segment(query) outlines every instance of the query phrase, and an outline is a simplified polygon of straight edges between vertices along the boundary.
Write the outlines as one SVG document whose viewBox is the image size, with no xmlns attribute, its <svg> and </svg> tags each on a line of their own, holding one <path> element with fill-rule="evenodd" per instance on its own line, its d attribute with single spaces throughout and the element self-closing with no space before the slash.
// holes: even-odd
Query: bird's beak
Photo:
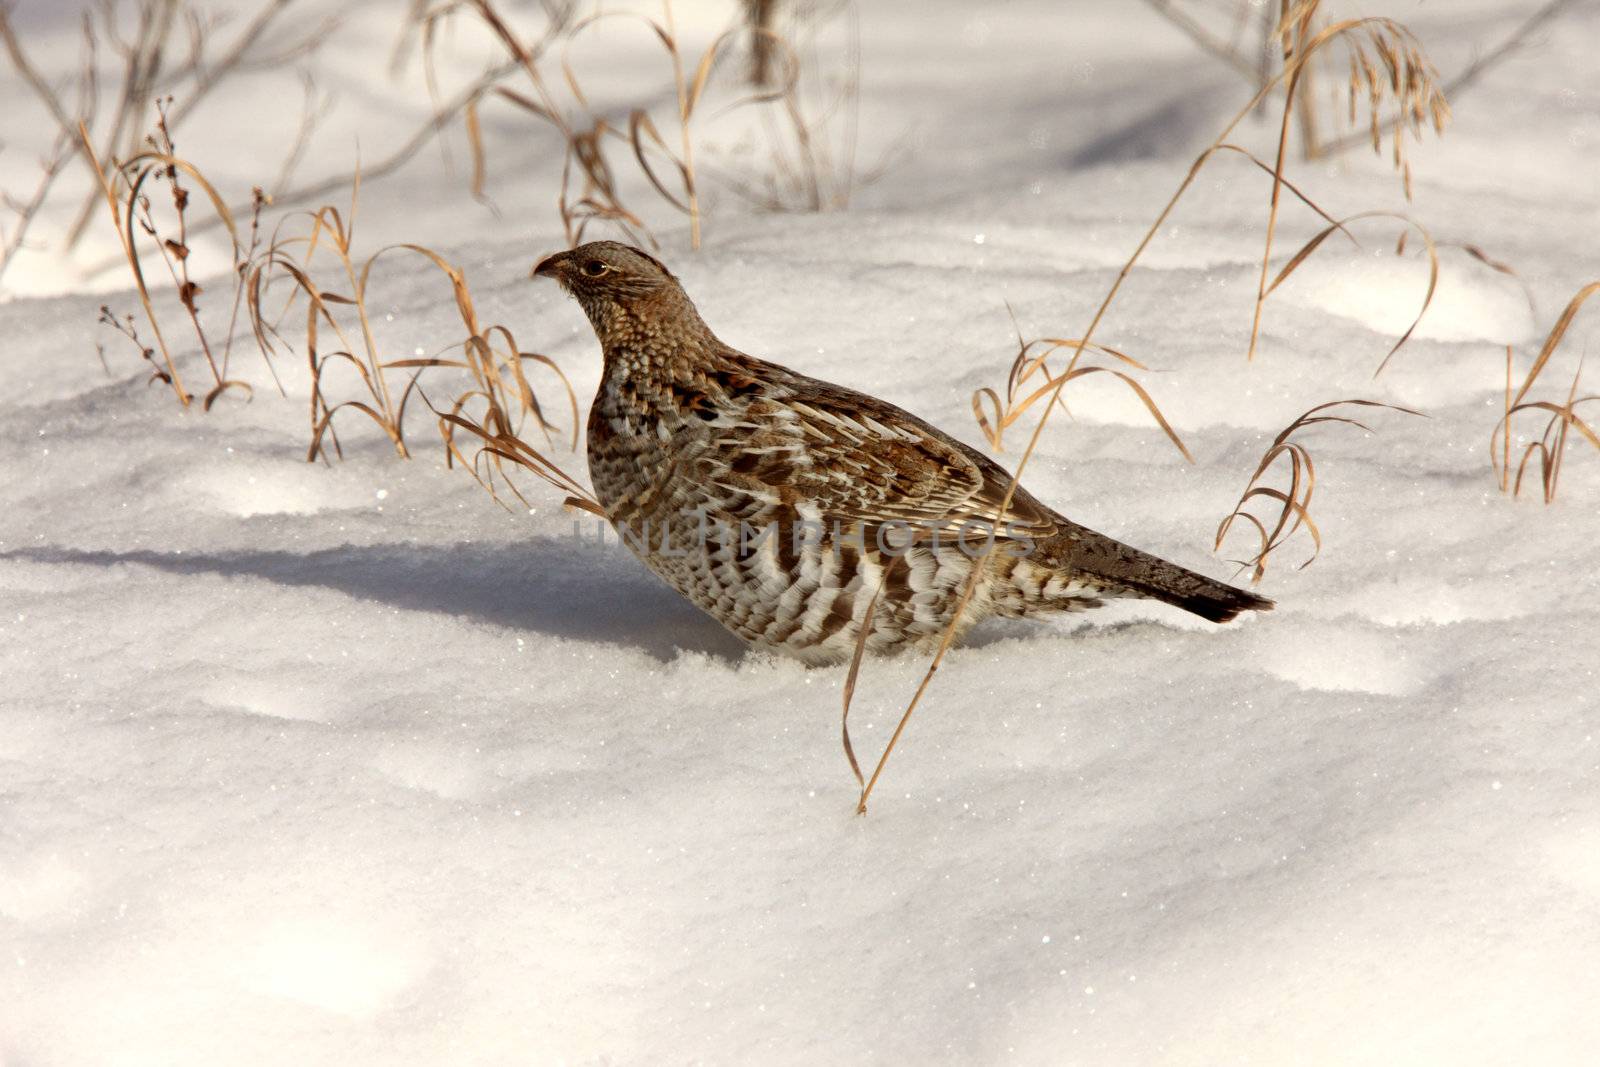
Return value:
<svg viewBox="0 0 1600 1067">
<path fill-rule="evenodd" d="M 566 259 L 566 253 L 558 252 L 543 257 L 534 267 L 529 277 L 551 277 L 559 279 L 561 275 L 561 269 Z"/>
</svg>

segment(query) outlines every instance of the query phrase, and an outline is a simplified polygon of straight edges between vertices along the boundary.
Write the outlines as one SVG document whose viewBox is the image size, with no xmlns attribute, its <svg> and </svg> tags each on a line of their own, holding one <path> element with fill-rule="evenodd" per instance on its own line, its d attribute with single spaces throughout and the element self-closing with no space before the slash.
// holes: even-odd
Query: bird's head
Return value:
<svg viewBox="0 0 1600 1067">
<path fill-rule="evenodd" d="M 579 301 L 601 339 L 605 341 L 628 321 L 652 310 L 670 313 L 688 301 L 676 279 L 661 262 L 638 248 L 611 241 L 598 241 L 546 256 L 533 269 L 533 276 L 553 278 Z"/>
</svg>

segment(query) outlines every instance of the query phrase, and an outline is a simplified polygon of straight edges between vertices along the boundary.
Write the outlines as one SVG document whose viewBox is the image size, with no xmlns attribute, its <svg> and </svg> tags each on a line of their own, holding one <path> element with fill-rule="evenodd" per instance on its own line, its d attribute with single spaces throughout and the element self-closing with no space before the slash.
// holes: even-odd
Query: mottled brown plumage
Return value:
<svg viewBox="0 0 1600 1067">
<path fill-rule="evenodd" d="M 997 516 L 1011 477 L 988 458 L 890 403 L 742 354 L 717 340 L 669 270 L 643 251 L 612 242 L 596 242 L 543 259 L 535 274 L 555 278 L 581 303 L 602 345 L 605 369 L 588 421 L 588 458 L 595 493 L 624 540 L 654 572 L 752 646 L 823 664 L 849 658 L 877 590 L 868 648 L 876 652 L 936 644 L 948 625 L 974 565 L 985 568 L 957 626 L 960 632 L 986 617 L 1083 610 L 1112 597 L 1151 597 L 1219 622 L 1272 603 L 1140 551 L 1066 520 L 1019 487 L 1003 515 Z"/>
</svg>

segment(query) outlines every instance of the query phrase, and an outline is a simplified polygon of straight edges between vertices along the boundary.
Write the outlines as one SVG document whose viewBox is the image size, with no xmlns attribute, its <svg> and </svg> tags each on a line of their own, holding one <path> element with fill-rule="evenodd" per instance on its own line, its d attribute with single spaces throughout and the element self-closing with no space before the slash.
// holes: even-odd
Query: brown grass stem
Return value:
<svg viewBox="0 0 1600 1067">
<path fill-rule="evenodd" d="M 1491 463 L 1497 470 L 1500 489 L 1519 497 L 1523 479 L 1533 458 L 1538 456 L 1543 500 L 1547 505 L 1554 502 L 1568 442 L 1574 432 L 1600 450 L 1600 433 L 1577 412 L 1587 405 L 1600 402 L 1600 394 L 1578 396 L 1583 366 L 1581 357 L 1563 402 L 1527 399 L 1541 374 L 1545 371 L 1585 303 L 1600 290 L 1600 281 L 1583 286 L 1570 300 L 1548 334 L 1520 386 L 1512 393 L 1513 349 L 1507 345 L 1504 413 L 1490 435 Z M 1511 437 L 1520 414 L 1538 412 L 1549 415 L 1541 435 L 1528 444 L 1522 454 L 1513 483 L 1510 473 Z"/>
<path fill-rule="evenodd" d="M 1254 528 L 1259 538 L 1258 550 L 1248 560 L 1237 561 L 1242 568 L 1252 568 L 1251 584 L 1259 583 L 1265 573 L 1269 557 L 1303 526 L 1314 543 L 1311 555 L 1300 566 L 1301 570 L 1315 560 L 1322 547 L 1322 533 L 1312 517 L 1310 507 L 1317 479 L 1315 463 L 1305 443 L 1292 439 L 1301 431 L 1318 424 L 1341 423 L 1372 432 L 1368 425 L 1348 416 L 1321 414 L 1334 408 L 1347 405 L 1387 409 L 1420 416 L 1421 412 L 1391 404 L 1369 400 L 1347 399 L 1324 403 L 1307 410 L 1282 430 L 1265 451 L 1234 508 L 1218 525 L 1213 548 L 1219 550 L 1237 520 L 1245 520 Z M 1282 489 L 1261 484 L 1262 480 L 1280 459 L 1288 460 L 1289 469 L 1288 486 Z M 1280 509 L 1269 530 L 1266 520 L 1247 509 L 1257 498 L 1275 502 Z"/>
<path fill-rule="evenodd" d="M 1093 341 L 1096 332 L 1132 269 L 1166 221 L 1207 160 L 1230 138 L 1235 128 L 1274 90 L 1328 43 L 1362 31 L 1381 44 L 1375 48 L 1394 77 L 1394 90 L 1398 93 L 1402 84 L 1415 90 L 1417 74 L 1428 67 L 1407 63 L 1403 70 L 1395 47 L 1383 33 L 1395 34 L 1408 43 L 1412 41 L 1408 31 L 1388 19 L 1348 19 L 1328 26 L 1305 38 L 1278 76 L 1264 83 L 1195 162 L 1120 271 L 1084 331 L 1078 336 L 1075 354 L 1080 354 Z M 962 617 L 974 594 L 994 545 L 989 545 L 972 569 L 934 656 L 858 800 L 857 811 L 864 814 L 871 793 L 906 726 L 961 628 Z M 1063 375 L 1048 398 L 994 516 L 997 527 L 1008 509 L 1067 380 Z M 1315 12 L 1318 0 L 1309 0 L 1292 10 L 1278 32 L 1292 35 L 1296 18 L 1308 20 Z M 1428 96 L 1427 113 L 1439 127 L 1448 113 L 1441 97 Z M 1420 122 L 1422 102 L 1415 93 L 1409 99 L 1412 119 Z M 1282 166 L 1275 169 L 1273 188 L 1274 204 L 1279 197 Z M 1381 86 L 1375 70 L 1367 83 L 1375 93 Z M 1420 58 L 1420 51 L 1413 48 L 1404 58 Z"/>
<path fill-rule="evenodd" d="M 133 241 L 130 218 L 128 226 L 124 226 L 121 202 L 113 189 L 106 170 L 102 167 L 90 140 L 86 126 L 80 124 L 79 130 L 83 150 L 100 181 L 100 186 L 130 269 L 133 275 L 141 304 L 163 359 L 167 379 L 182 406 L 187 407 L 193 398 L 184 388 L 176 365 L 161 330 Z"/>
</svg>

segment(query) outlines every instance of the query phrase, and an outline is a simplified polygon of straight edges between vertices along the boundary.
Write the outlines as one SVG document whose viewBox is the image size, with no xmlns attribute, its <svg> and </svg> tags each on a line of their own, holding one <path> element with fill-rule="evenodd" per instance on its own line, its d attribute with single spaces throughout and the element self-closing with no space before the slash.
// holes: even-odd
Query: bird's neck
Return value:
<svg viewBox="0 0 1600 1067">
<path fill-rule="evenodd" d="M 664 293 L 645 298 L 598 303 L 584 307 L 602 347 L 608 368 L 617 363 L 623 364 L 629 373 L 651 373 L 670 376 L 687 371 L 710 357 L 721 346 L 691 302 L 679 294 Z"/>
</svg>

